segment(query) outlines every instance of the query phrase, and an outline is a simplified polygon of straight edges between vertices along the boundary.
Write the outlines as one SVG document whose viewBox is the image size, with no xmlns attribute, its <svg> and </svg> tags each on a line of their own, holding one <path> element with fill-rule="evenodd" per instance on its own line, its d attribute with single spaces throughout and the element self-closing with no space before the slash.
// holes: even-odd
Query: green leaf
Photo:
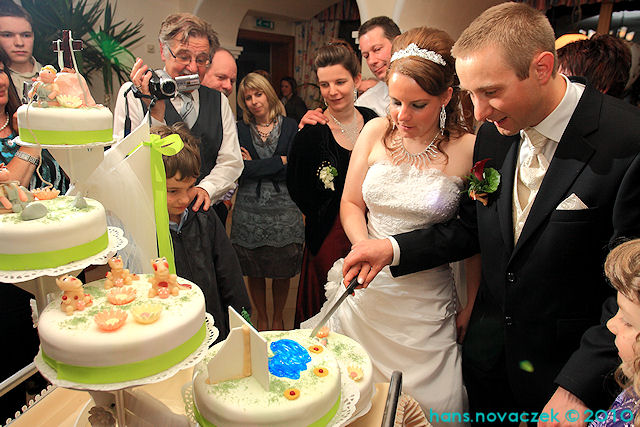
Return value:
<svg viewBox="0 0 640 427">
<path fill-rule="evenodd" d="M 35 38 L 34 45 L 34 56 L 40 63 L 57 65 L 57 54 L 51 50 L 52 42 L 61 38 L 61 30 L 70 29 L 75 40 L 83 40 L 85 47 L 81 52 L 75 52 L 78 69 L 90 84 L 94 73 L 102 75 L 106 93 L 111 95 L 114 89 L 111 78 L 115 74 L 120 84 L 126 82 L 135 58 L 128 48 L 137 43 L 144 37 L 140 35 L 142 27 L 142 18 L 136 24 L 128 23 L 123 20 L 115 22 L 115 16 L 117 3 L 108 0 L 73 0 L 22 0 L 22 6 L 32 15 Z M 102 17 L 102 24 L 98 23 Z"/>
<path fill-rule="evenodd" d="M 500 181 L 500 175 L 498 171 L 492 168 L 485 168 L 484 173 L 484 178 L 485 184 L 482 191 L 487 193 L 491 193 L 495 192 L 498 188 Z"/>
</svg>

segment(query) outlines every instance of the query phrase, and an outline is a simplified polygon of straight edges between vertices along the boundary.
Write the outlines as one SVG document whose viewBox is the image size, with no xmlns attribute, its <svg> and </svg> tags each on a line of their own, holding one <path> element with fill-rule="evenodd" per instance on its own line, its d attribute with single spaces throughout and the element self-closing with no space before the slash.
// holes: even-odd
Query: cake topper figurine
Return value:
<svg viewBox="0 0 640 427">
<path fill-rule="evenodd" d="M 84 293 L 83 284 L 80 280 L 73 276 L 67 274 L 56 279 L 56 283 L 59 288 L 64 291 L 61 303 L 61 310 L 70 316 L 75 311 L 81 311 L 92 305 L 92 299 L 91 295 Z"/>
<path fill-rule="evenodd" d="M 149 292 L 149 298 L 157 296 L 161 298 L 168 298 L 169 295 L 178 296 L 180 289 L 187 289 L 188 287 L 178 284 L 176 274 L 171 274 L 169 270 L 169 265 L 165 257 L 161 257 L 150 261 L 154 270 L 154 275 L 149 280 L 152 286 Z"/>
<path fill-rule="evenodd" d="M 131 285 L 133 279 L 135 279 L 134 275 L 130 273 L 128 269 L 123 269 L 123 262 L 121 256 L 114 256 L 108 260 L 108 264 L 111 269 L 111 271 L 107 273 L 104 288 L 109 289 L 113 287 L 121 287 L 127 285 Z"/>
<path fill-rule="evenodd" d="M 40 70 L 39 75 L 28 94 L 30 99 L 36 99 L 35 104 L 40 107 L 57 106 L 60 104 L 56 100 L 56 98 L 60 93 L 58 85 L 55 82 L 57 72 L 52 65 L 46 65 Z"/>
<path fill-rule="evenodd" d="M 42 69 L 28 94 L 29 98 L 39 107 L 65 107 L 69 108 L 92 107 L 98 106 L 89 91 L 86 81 L 77 71 L 77 66 L 73 52 L 82 50 L 82 40 L 73 40 L 69 30 L 63 30 L 63 38 L 53 42 L 53 50 L 58 53 L 58 65 L 61 71 L 56 73 L 54 66 L 48 65 Z"/>
</svg>

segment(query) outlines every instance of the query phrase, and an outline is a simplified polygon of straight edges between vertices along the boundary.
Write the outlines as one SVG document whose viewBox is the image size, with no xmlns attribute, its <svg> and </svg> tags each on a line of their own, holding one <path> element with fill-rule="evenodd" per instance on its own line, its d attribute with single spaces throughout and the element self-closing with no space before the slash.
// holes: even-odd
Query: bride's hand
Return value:
<svg viewBox="0 0 640 427">
<path fill-rule="evenodd" d="M 343 268 L 343 275 L 345 283 L 350 283 L 354 277 L 358 277 L 358 281 L 362 288 L 366 288 L 383 267 L 391 263 L 393 258 L 393 248 L 389 239 L 368 239 L 357 242 L 353 245 L 350 253 L 345 258 Z"/>
<path fill-rule="evenodd" d="M 472 310 L 467 305 L 464 309 L 457 313 L 456 319 L 457 339 L 458 344 L 462 344 L 467 331 L 467 329 L 469 322 Z"/>
</svg>

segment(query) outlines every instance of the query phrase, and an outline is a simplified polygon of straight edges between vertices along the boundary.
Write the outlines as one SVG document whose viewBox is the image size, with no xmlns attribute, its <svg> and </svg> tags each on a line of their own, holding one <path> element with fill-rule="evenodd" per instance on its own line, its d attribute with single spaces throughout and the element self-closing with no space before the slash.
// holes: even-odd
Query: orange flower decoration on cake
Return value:
<svg viewBox="0 0 640 427">
<path fill-rule="evenodd" d="M 316 367 L 318 368 L 314 368 L 314 374 L 319 377 L 323 377 L 328 375 L 328 371 L 326 368 L 322 367 Z"/>
<path fill-rule="evenodd" d="M 297 399 L 300 395 L 300 390 L 295 388 L 289 388 L 284 391 L 284 396 L 289 400 L 293 400 Z"/>
<path fill-rule="evenodd" d="M 363 376 L 363 372 L 361 368 L 357 366 L 348 366 L 347 369 L 349 378 L 350 378 L 355 381 L 359 381 Z"/>
<path fill-rule="evenodd" d="M 317 354 L 322 352 L 323 351 L 323 347 L 319 345 L 313 345 L 309 347 L 308 346 L 308 350 L 313 353 L 315 353 Z"/>
<path fill-rule="evenodd" d="M 127 317 L 127 313 L 121 310 L 117 309 L 109 309 L 111 310 L 106 310 L 99 313 L 94 316 L 94 319 L 100 329 L 107 332 L 114 331 L 120 328 L 125 322 Z"/>
<path fill-rule="evenodd" d="M 316 335 L 316 337 L 320 338 L 324 338 L 328 336 L 330 332 L 330 330 L 328 326 L 323 326 L 318 332 Z"/>
<path fill-rule="evenodd" d="M 59 195 L 60 191 L 56 189 L 50 188 L 41 188 L 39 189 L 31 190 L 32 193 L 36 199 L 41 201 L 45 200 L 49 200 L 55 198 Z"/>
<path fill-rule="evenodd" d="M 134 289 L 130 287 L 123 287 L 119 288 L 114 288 L 107 294 L 107 298 L 110 303 L 116 305 L 121 305 L 128 304 L 136 298 L 136 293 Z"/>
</svg>

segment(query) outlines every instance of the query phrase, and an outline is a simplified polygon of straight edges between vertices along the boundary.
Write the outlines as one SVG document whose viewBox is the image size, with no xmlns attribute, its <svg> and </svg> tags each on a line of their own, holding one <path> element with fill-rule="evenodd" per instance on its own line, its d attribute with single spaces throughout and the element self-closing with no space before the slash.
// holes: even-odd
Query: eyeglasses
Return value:
<svg viewBox="0 0 640 427">
<path fill-rule="evenodd" d="M 174 58 L 179 63 L 183 65 L 189 65 L 193 59 L 192 55 L 187 52 L 176 55 L 174 54 L 168 44 L 165 44 L 170 53 Z M 211 64 L 211 59 L 208 55 L 204 54 L 200 54 L 195 57 L 195 62 L 198 67 L 207 67 Z"/>
</svg>

